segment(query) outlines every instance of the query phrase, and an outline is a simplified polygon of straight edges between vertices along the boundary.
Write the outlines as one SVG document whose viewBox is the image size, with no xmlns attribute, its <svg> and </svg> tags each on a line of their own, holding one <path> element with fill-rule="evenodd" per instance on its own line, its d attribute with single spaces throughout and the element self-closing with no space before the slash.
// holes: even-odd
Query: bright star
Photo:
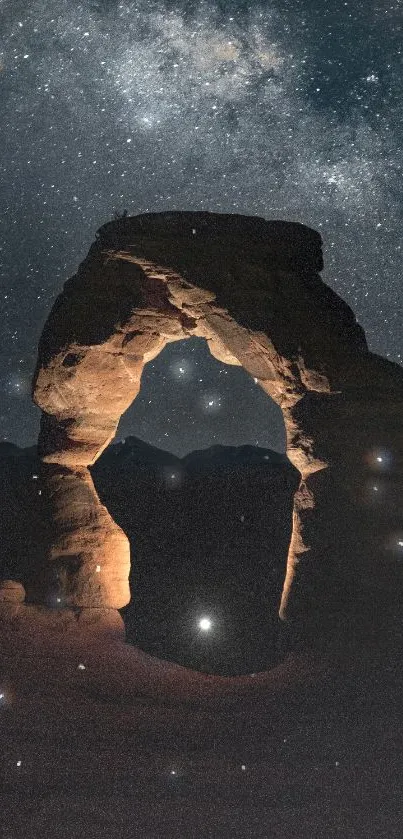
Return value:
<svg viewBox="0 0 403 839">
<path fill-rule="evenodd" d="M 200 629 L 205 632 L 209 631 L 212 627 L 212 623 L 211 619 L 207 617 L 204 617 L 199 620 L 199 624 L 198 624 Z"/>
<path fill-rule="evenodd" d="M 222 397 L 217 394 L 213 394 L 203 394 L 201 399 L 203 410 L 211 414 L 212 414 L 220 410 L 221 406 L 221 401 Z"/>
<path fill-rule="evenodd" d="M 387 449 L 379 447 L 367 453 L 366 458 L 367 463 L 371 468 L 383 471 L 388 469 L 392 467 L 393 463 L 393 452 Z"/>
<path fill-rule="evenodd" d="M 181 359 L 180 361 L 176 361 L 171 365 L 170 370 L 174 378 L 177 380 L 187 381 L 192 377 L 193 369 L 192 362 L 185 359 Z"/>
</svg>

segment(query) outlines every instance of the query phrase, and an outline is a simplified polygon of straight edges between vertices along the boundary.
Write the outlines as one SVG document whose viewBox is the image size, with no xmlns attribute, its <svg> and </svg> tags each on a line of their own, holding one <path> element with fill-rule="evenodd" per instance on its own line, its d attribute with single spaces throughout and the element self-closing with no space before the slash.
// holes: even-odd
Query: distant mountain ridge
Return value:
<svg viewBox="0 0 403 839">
<path fill-rule="evenodd" d="M 145 461 L 159 460 L 165 462 L 175 462 L 188 463 L 204 460 L 210 464 L 214 459 L 218 463 L 251 462 L 256 462 L 262 457 L 273 463 L 285 464 L 289 463 L 286 455 L 271 449 L 247 444 L 236 446 L 217 444 L 201 449 L 195 449 L 181 457 L 132 435 L 128 435 L 124 440 L 111 443 L 102 455 L 100 459 L 113 455 L 118 456 L 124 453 L 129 453 Z M 0 443 L 0 460 L 5 457 L 37 456 L 37 446 L 21 447 L 14 443 L 3 439 Z"/>
<path fill-rule="evenodd" d="M 265 460 L 271 465 L 291 466 L 285 454 L 282 454 L 270 449 L 250 445 L 230 446 L 215 444 L 207 448 L 194 450 L 181 457 L 175 455 L 167 451 L 154 446 L 139 438 L 129 435 L 125 440 L 111 444 L 99 459 L 118 458 L 123 461 L 130 458 L 131 462 L 154 463 L 176 466 L 187 469 L 203 468 L 203 469 L 227 465 L 231 466 L 255 463 Z"/>
</svg>

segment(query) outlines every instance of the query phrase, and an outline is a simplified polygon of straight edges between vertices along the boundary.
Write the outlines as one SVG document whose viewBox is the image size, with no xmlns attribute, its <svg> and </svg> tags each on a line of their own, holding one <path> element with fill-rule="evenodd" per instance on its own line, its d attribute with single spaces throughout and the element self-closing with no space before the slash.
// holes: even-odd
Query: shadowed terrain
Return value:
<svg viewBox="0 0 403 839">
<path fill-rule="evenodd" d="M 250 678 L 224 679 L 199 674 L 151 657 L 125 644 L 73 638 L 37 620 L 10 633 L 10 622 L 1 623 L 0 680 L 3 696 L 0 709 L 1 763 L 0 767 L 1 805 L 0 822 L 4 839 L 83 839 L 231 839 L 380 839 L 400 839 L 402 820 L 403 749 L 401 651 L 396 638 L 379 648 L 375 639 L 366 639 L 366 657 L 352 645 L 338 661 L 306 654 L 292 657 L 269 673 Z"/>
</svg>

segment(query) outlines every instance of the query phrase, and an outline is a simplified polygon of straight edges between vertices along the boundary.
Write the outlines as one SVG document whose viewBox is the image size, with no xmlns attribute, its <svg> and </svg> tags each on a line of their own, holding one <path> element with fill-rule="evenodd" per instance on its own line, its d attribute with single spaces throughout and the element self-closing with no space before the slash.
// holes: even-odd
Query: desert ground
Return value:
<svg viewBox="0 0 403 839">
<path fill-rule="evenodd" d="M 272 839 L 400 839 L 402 832 L 403 742 L 399 638 L 369 639 L 365 649 L 354 647 L 333 658 L 309 650 L 294 654 L 269 672 L 234 678 L 208 676 L 153 658 L 122 641 L 71 632 L 51 614 L 45 613 L 36 621 L 2 616 L 0 661 L 1 701 L 1 818 L 4 839 L 102 839 L 134 839 L 224 839 L 228 837 Z"/>
</svg>

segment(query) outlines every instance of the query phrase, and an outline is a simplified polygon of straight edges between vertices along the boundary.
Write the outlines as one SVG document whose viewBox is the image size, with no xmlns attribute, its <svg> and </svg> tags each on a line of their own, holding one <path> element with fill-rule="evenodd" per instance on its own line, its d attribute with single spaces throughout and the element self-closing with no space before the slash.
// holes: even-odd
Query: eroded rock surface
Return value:
<svg viewBox="0 0 403 839">
<path fill-rule="evenodd" d="M 0 580 L 0 603 L 23 603 L 25 599 L 25 591 L 24 587 L 20 582 L 12 580 L 2 579 L 4 580 Z"/>
<path fill-rule="evenodd" d="M 300 224 L 238 216 L 172 212 L 124 218 L 103 226 L 85 261 L 57 299 L 43 331 L 34 383 L 34 399 L 43 412 L 39 443 L 49 504 L 53 505 L 55 530 L 42 589 L 43 598 L 55 572 L 64 581 L 66 601 L 74 607 L 118 608 L 129 602 L 127 540 L 98 500 L 88 470 L 114 436 L 120 417 L 138 393 L 143 365 L 157 355 L 166 343 L 191 336 L 205 337 L 213 355 L 226 363 L 242 365 L 282 408 L 286 428 L 288 457 L 301 473 L 301 482 L 295 496 L 293 529 L 282 601 L 282 614 L 313 635 L 348 612 L 372 613 L 374 600 L 381 611 L 397 603 L 402 592 L 402 571 L 394 549 L 401 522 L 392 504 L 387 514 L 374 505 L 369 484 L 379 463 L 376 452 L 387 451 L 395 464 L 401 464 L 403 447 L 400 417 L 403 397 L 403 374 L 399 367 L 369 353 L 363 332 L 348 305 L 321 281 L 319 274 L 322 264 L 320 235 Z M 97 565 L 105 564 L 105 578 L 100 580 Z"/>
</svg>

